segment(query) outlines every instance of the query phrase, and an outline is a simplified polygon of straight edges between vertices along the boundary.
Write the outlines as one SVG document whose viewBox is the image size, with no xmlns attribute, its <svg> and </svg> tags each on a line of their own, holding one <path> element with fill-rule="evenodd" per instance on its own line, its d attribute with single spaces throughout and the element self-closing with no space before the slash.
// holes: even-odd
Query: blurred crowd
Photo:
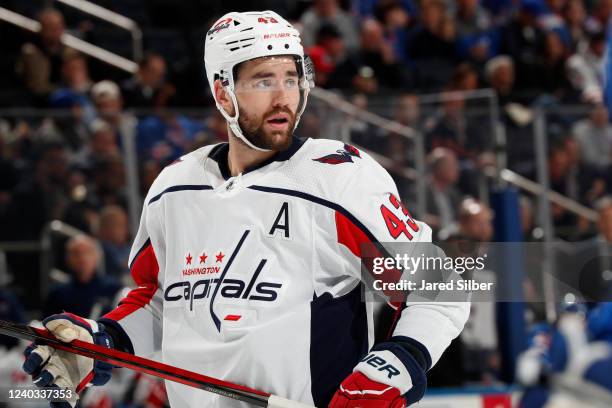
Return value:
<svg viewBox="0 0 612 408">
<path fill-rule="evenodd" d="M 358 0 L 314 0 L 302 2 L 263 0 L 261 7 L 275 10 L 294 22 L 301 31 L 304 44 L 314 63 L 319 86 L 360 92 L 371 95 L 381 91 L 397 92 L 403 90 L 421 93 L 445 90 L 467 90 L 491 85 L 498 90 L 501 102 L 531 100 L 546 94 L 561 102 L 602 102 L 602 64 L 605 48 L 605 32 L 612 5 L 606 0 Z M 133 0 L 99 0 L 98 3 L 133 18 L 143 27 L 145 46 L 157 52 L 141 57 L 139 74 L 130 79 L 120 72 L 109 72 L 108 66 L 78 58 L 68 64 L 76 52 L 61 44 L 62 33 L 67 32 L 130 58 L 130 41 L 122 41 L 121 31 L 90 20 L 68 8 L 40 13 L 45 1 L 22 2 L 7 0 L 9 8 L 39 20 L 43 26 L 40 35 L 30 38 L 18 29 L 3 27 L 8 43 L 2 45 L 3 51 L 17 59 L 0 65 L 4 78 L 18 79 L 29 94 L 20 93 L 16 86 L 12 99 L 1 98 L 0 103 L 14 106 L 15 98 L 44 106 L 84 105 L 88 101 L 73 101 L 87 94 L 93 84 L 85 66 L 91 63 L 95 79 L 112 79 L 121 83 L 123 100 L 128 107 L 198 106 L 210 103 L 201 66 L 203 35 L 212 22 L 226 10 L 218 5 L 196 0 L 181 1 L 172 11 L 164 9 L 172 2 Z M 236 1 L 226 7 L 238 11 L 251 7 L 247 2 Z M 49 98 L 57 88 L 65 91 Z"/>
<path fill-rule="evenodd" d="M 552 210 L 557 234 L 561 239 L 612 243 L 612 127 L 603 98 L 603 67 L 606 23 L 612 11 L 612 1 L 600 0 L 316 0 L 301 2 L 266 0 L 261 4 L 290 18 L 301 30 L 305 47 L 315 66 L 317 86 L 344 93 L 357 107 L 373 110 L 423 134 L 427 173 L 425 212 L 417 215 L 431 226 L 438 240 L 467 239 L 483 243 L 495 240 L 494 214 L 482 197 L 482 185 L 490 182 L 484 174 L 498 161 L 490 101 L 470 96 L 481 88 L 492 88 L 495 106 L 506 135 L 508 167 L 535 181 L 534 124 L 538 107 L 560 113 L 565 105 L 580 105 L 579 112 L 548 114 L 546 127 L 548 172 L 552 189 L 598 212 L 600 222 L 594 223 L 553 204 Z M 0 26 L 2 59 L 0 69 L 0 241 L 40 241 L 52 220 L 59 220 L 81 232 L 56 238 L 52 246 L 54 271 L 48 290 L 41 299 L 38 288 L 43 260 L 38 252 L 7 252 L 8 274 L 1 283 L 11 290 L 0 289 L 0 317 L 21 321 L 65 310 L 95 318 L 111 307 L 129 281 L 128 258 L 131 240 L 128 197 L 131 192 L 142 198 L 163 167 L 199 146 L 228 139 L 225 121 L 213 107 L 203 72 L 202 45 L 206 28 L 225 11 L 250 8 L 244 1 L 221 9 L 217 2 L 189 1 L 99 0 L 100 4 L 132 17 L 144 28 L 146 49 L 135 74 L 129 75 L 82 55 L 60 41 L 67 32 L 128 57 L 127 41 L 112 29 L 62 9 L 48 9 L 45 1 L 8 1 L 8 7 L 40 21 L 40 33 L 28 34 L 5 24 Z M 414 203 L 415 182 L 400 175 L 415 164 L 413 143 L 397 133 L 380 130 L 356 116 L 328 119 L 312 98 L 297 133 L 306 137 L 345 138 L 386 157 L 405 202 Z M 461 379 L 491 384 L 498 380 L 499 361 L 494 334 L 482 335 L 482 327 L 474 322 L 453 362 L 434 373 L 434 385 L 457 385 Z M 542 241 L 541 220 L 535 215 L 536 196 L 520 197 L 520 224 L 524 241 Z M 137 155 L 138 191 L 128 191 L 125 149 L 133 144 Z M 447 92 L 447 97 L 426 101 L 421 94 Z"/>
</svg>

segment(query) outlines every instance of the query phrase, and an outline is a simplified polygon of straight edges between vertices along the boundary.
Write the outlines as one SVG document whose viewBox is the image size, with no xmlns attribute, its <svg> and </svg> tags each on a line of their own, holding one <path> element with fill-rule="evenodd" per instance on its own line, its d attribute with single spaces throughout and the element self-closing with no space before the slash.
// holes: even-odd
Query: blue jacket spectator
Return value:
<svg viewBox="0 0 612 408">
<path fill-rule="evenodd" d="M 59 284 L 51 289 L 44 308 L 44 315 L 46 316 L 57 313 L 68 312 L 82 316 L 95 318 L 112 309 L 114 299 L 122 286 L 113 278 L 99 275 L 97 268 L 100 257 L 99 251 L 95 243 L 91 238 L 82 235 L 70 239 L 66 245 L 67 264 L 72 274 L 68 282 Z"/>
</svg>

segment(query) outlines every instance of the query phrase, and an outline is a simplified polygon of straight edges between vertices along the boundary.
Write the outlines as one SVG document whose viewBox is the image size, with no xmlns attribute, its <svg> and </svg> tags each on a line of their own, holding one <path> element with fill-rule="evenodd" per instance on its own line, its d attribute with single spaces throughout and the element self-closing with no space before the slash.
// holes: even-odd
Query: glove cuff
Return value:
<svg viewBox="0 0 612 408">
<path fill-rule="evenodd" d="M 390 341 L 378 344 L 373 347 L 371 352 L 359 363 L 355 369 L 361 371 L 373 380 L 388 384 L 398 388 L 409 404 L 415 403 L 421 399 L 425 393 L 427 386 L 427 382 L 426 371 L 414 356 L 398 343 Z M 401 373 L 396 376 L 388 377 L 392 370 L 391 368 L 385 368 L 385 364 L 390 364 Z M 380 365 L 378 360 L 372 357 L 367 357 L 373 355 L 379 356 L 388 363 Z M 380 374 L 381 372 L 387 374 L 385 379 Z M 369 373 L 378 373 L 378 375 L 372 377 Z M 361 370 L 367 366 L 367 371 Z M 389 382 L 395 379 L 394 383 Z"/>
<path fill-rule="evenodd" d="M 107 362 L 95 360 L 94 365 L 94 374 L 90 384 L 97 386 L 106 384 L 111 379 L 113 365 Z M 105 326 L 101 323 L 97 323 L 98 331 L 93 335 L 94 343 L 108 348 L 114 348 L 113 339 L 105 330 Z"/>
<path fill-rule="evenodd" d="M 106 330 L 105 326 L 101 323 L 97 323 L 98 327 L 98 331 L 93 334 L 94 343 L 101 346 L 109 348 L 114 348 L 114 343 L 113 339 Z"/>
<path fill-rule="evenodd" d="M 379 383 L 388 385 L 399 390 L 400 394 L 406 393 L 413 385 L 410 374 L 400 359 L 395 356 L 395 354 L 387 350 L 381 350 L 379 351 L 372 351 L 365 356 L 354 369 L 353 372 L 358 371 L 364 374 L 371 380 Z"/>
</svg>

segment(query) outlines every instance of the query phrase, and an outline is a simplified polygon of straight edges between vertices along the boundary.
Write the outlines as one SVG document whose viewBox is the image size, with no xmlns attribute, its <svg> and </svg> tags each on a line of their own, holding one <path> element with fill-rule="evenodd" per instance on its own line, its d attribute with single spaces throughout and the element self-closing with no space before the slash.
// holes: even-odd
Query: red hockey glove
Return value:
<svg viewBox="0 0 612 408">
<path fill-rule="evenodd" d="M 360 361 L 353 371 L 342 383 L 329 404 L 329 408 L 403 408 L 421 399 L 427 386 L 425 370 L 417 361 L 410 352 L 394 342 L 389 342 L 376 345 L 369 354 Z"/>
<path fill-rule="evenodd" d="M 342 382 L 339 389 L 334 396 L 329 406 L 331 408 L 403 408 L 407 406 L 406 401 L 397 388 L 381 383 L 372 380 L 359 371 L 355 371 Z"/>
</svg>

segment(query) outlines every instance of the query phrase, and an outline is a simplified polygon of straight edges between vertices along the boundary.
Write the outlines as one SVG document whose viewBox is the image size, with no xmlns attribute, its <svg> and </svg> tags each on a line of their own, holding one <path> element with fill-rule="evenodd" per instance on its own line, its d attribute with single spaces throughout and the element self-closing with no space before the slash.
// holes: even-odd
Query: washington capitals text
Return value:
<svg viewBox="0 0 612 408">
<path fill-rule="evenodd" d="M 172 284 L 167 287 L 164 293 L 164 300 L 171 302 L 179 301 L 182 299 L 189 302 L 189 311 L 193 310 L 193 300 L 210 298 L 214 291 L 217 285 L 221 284 L 217 293 L 226 298 L 245 299 L 257 301 L 272 302 L 276 300 L 278 296 L 277 290 L 281 288 L 283 284 L 271 282 L 257 282 L 259 275 L 260 267 L 258 269 L 249 282 L 238 279 L 227 278 L 222 280 L 218 278 L 202 279 L 194 282 L 186 281 L 180 281 Z"/>
</svg>

